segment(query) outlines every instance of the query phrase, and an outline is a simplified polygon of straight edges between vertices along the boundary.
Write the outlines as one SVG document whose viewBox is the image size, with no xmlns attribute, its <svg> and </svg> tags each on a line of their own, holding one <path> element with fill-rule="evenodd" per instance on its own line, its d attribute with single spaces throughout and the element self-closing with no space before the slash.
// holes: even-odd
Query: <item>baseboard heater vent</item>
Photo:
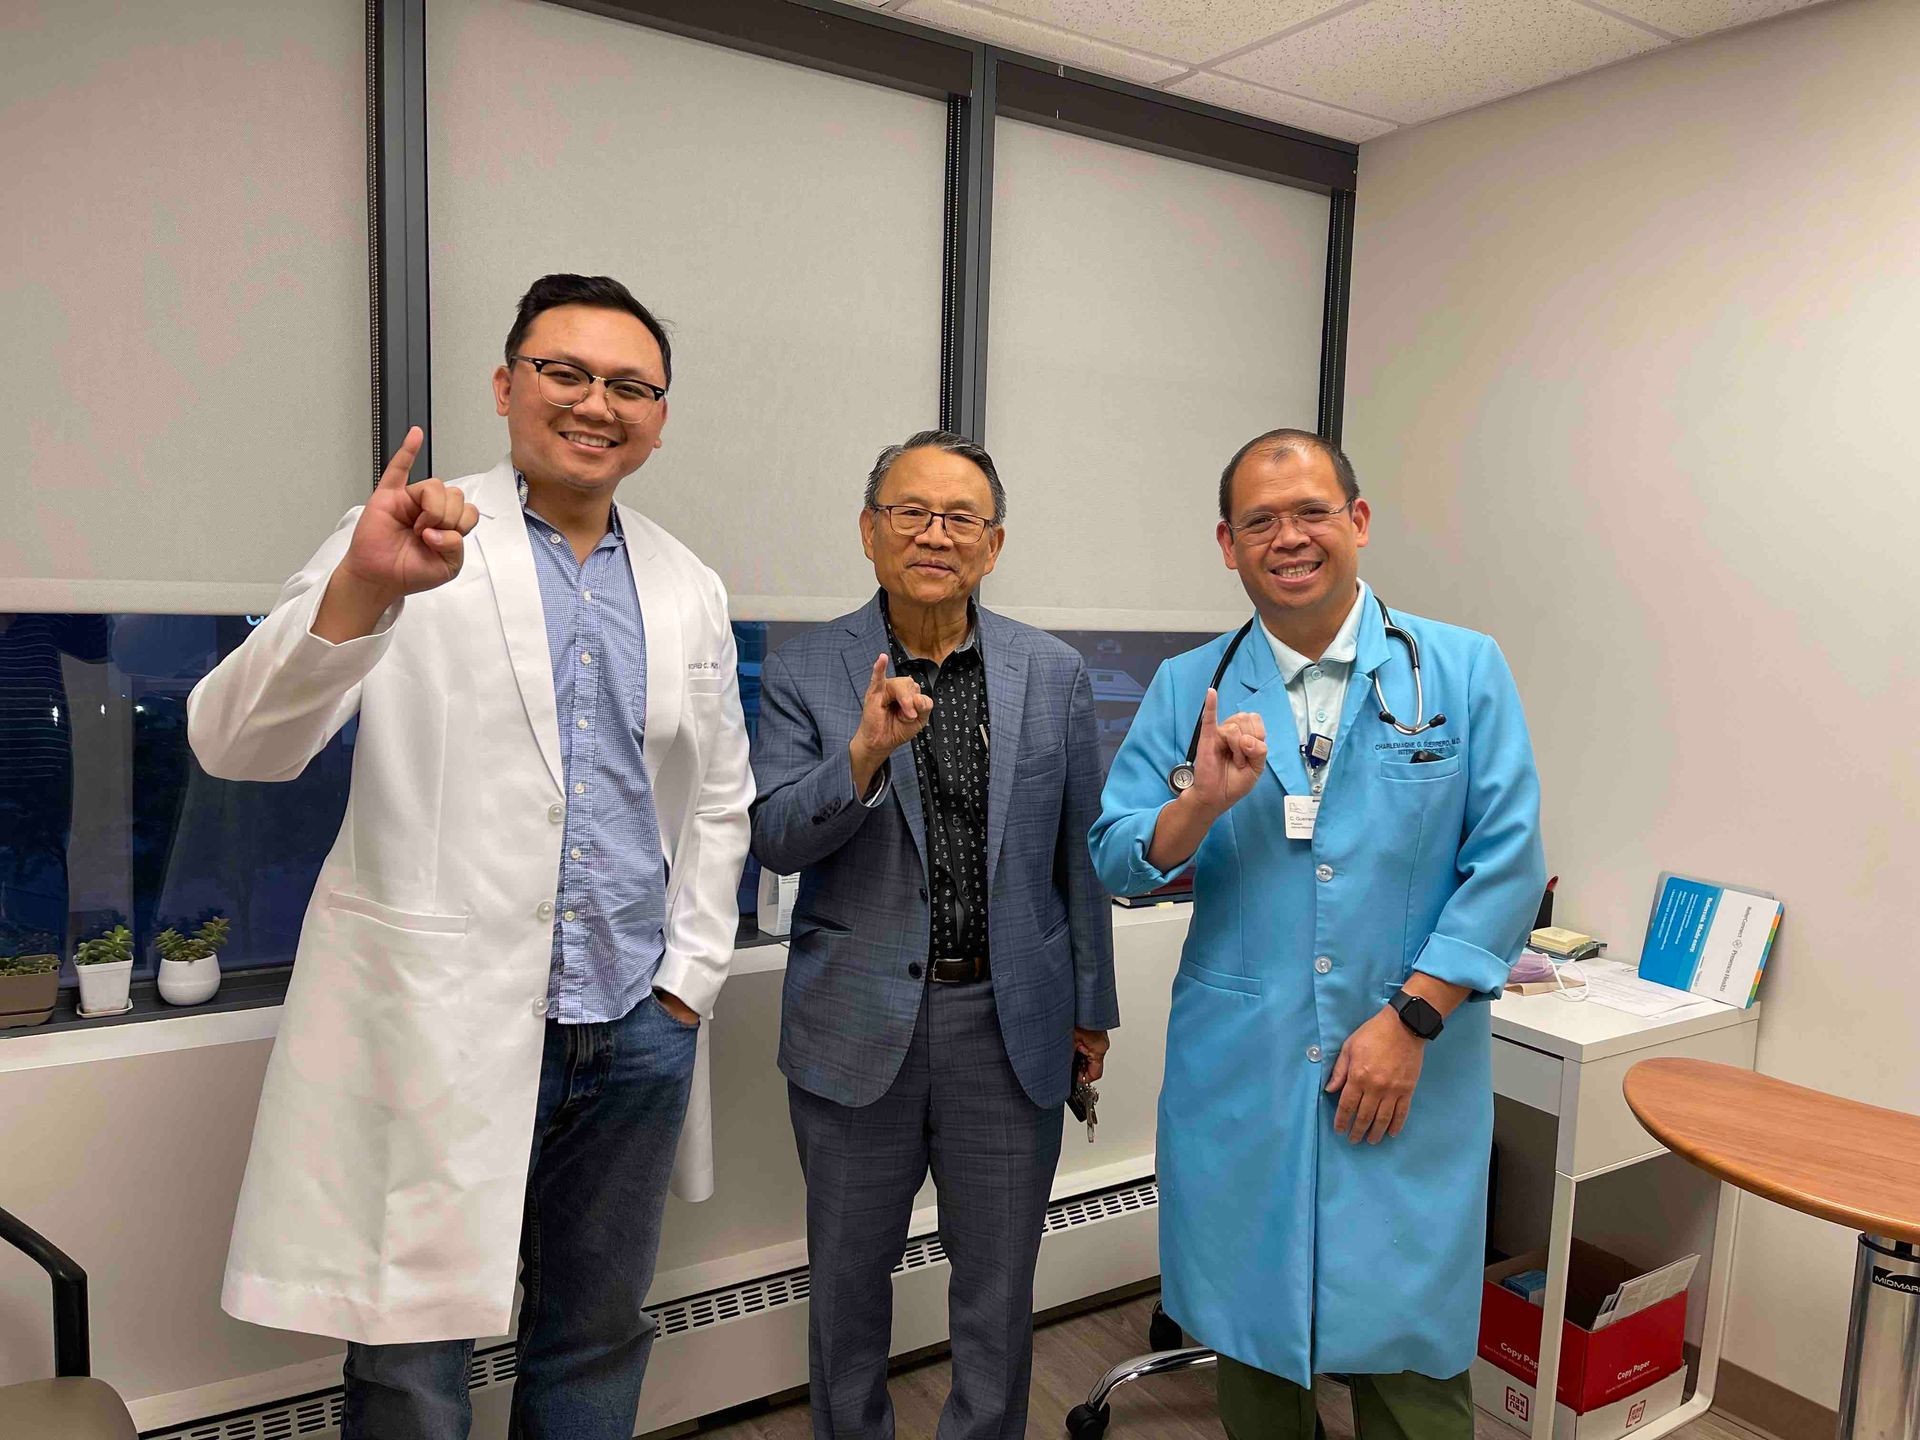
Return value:
<svg viewBox="0 0 1920 1440">
<path fill-rule="evenodd" d="M 661 1339 L 804 1303 L 809 1294 L 809 1271 L 803 1267 L 666 1303 L 652 1310 Z M 180 1427 L 143 1432 L 143 1440 L 290 1440 L 339 1428 L 342 1416 L 342 1391 L 336 1389 Z M 1157 1207 L 1157 1181 L 1149 1179 L 1053 1202 L 1046 1213 L 1042 1234 L 1053 1234 Z M 469 1370 L 469 1388 L 474 1392 L 512 1383 L 516 1372 L 515 1346 L 505 1343 L 475 1352 Z M 911 1238 L 894 1274 L 903 1274 L 946 1263 L 944 1248 L 936 1234 Z"/>
</svg>

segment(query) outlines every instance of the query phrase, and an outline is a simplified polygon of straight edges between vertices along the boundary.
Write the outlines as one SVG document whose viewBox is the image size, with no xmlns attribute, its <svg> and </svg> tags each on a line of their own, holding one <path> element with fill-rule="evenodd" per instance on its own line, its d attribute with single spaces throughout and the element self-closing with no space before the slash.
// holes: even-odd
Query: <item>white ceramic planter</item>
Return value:
<svg viewBox="0 0 1920 1440">
<path fill-rule="evenodd" d="M 125 961 L 75 966 L 80 988 L 80 1008 L 92 1015 L 120 1012 L 126 1009 L 129 1003 L 130 981 L 133 963 L 130 958 Z"/>
<path fill-rule="evenodd" d="M 157 988 L 162 1000 L 177 1006 L 188 1006 L 203 1003 L 213 997 L 221 984 L 221 972 L 217 956 L 208 956 L 190 961 L 159 960 Z"/>
</svg>

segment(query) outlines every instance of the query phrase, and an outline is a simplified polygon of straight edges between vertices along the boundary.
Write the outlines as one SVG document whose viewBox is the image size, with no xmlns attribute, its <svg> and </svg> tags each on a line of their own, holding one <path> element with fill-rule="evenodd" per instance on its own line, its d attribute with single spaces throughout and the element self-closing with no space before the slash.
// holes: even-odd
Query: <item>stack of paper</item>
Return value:
<svg viewBox="0 0 1920 1440">
<path fill-rule="evenodd" d="M 1614 960 L 1595 958 L 1561 968 L 1569 984 L 1583 979 L 1588 1000 L 1604 1007 L 1647 1018 L 1663 1016 L 1682 1010 L 1706 1006 L 1699 996 L 1642 978 L 1630 964 Z"/>
<path fill-rule="evenodd" d="M 1698 1254 L 1693 1254 L 1619 1285 L 1602 1304 L 1591 1329 L 1597 1331 L 1683 1291 L 1690 1283 L 1699 1260 Z"/>
</svg>

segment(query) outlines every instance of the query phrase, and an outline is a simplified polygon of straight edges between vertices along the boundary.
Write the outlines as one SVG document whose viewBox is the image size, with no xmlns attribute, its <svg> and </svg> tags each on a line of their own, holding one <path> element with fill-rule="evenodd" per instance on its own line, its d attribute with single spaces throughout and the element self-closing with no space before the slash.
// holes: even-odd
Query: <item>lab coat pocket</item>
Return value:
<svg viewBox="0 0 1920 1440">
<path fill-rule="evenodd" d="M 1230 974 L 1205 968 L 1191 961 L 1183 960 L 1179 968 L 1179 975 L 1209 988 L 1255 997 L 1262 993 L 1262 981 L 1257 977 Z"/>
<path fill-rule="evenodd" d="M 487 1053 L 474 1033 L 489 1017 L 459 1003 L 471 975 L 471 941 L 449 926 L 465 916 L 410 917 L 439 923 L 441 928 L 412 927 L 375 916 L 405 914 L 338 891 L 328 896 L 331 935 L 301 957 L 302 975 L 290 1000 L 283 1037 L 291 1064 L 308 1082 L 384 1108 L 405 1112 L 429 1106 L 472 1081 L 470 1058 Z"/>
<path fill-rule="evenodd" d="M 1398 759 L 1382 760 L 1379 765 L 1381 778 L 1398 783 L 1431 783 L 1447 779 L 1459 773 L 1463 762 L 1463 755 L 1456 753 L 1444 759 L 1419 763 Z"/>
</svg>

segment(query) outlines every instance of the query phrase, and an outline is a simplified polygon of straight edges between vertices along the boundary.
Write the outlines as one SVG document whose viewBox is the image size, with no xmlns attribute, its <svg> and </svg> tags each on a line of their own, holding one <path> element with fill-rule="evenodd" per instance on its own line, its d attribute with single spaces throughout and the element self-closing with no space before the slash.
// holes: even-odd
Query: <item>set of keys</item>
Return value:
<svg viewBox="0 0 1920 1440">
<path fill-rule="evenodd" d="M 1098 1089 L 1086 1078 L 1083 1058 L 1076 1057 L 1074 1077 L 1075 1083 L 1067 1103 L 1075 1118 L 1085 1122 L 1088 1144 L 1094 1143 L 1097 1124 Z"/>
</svg>

